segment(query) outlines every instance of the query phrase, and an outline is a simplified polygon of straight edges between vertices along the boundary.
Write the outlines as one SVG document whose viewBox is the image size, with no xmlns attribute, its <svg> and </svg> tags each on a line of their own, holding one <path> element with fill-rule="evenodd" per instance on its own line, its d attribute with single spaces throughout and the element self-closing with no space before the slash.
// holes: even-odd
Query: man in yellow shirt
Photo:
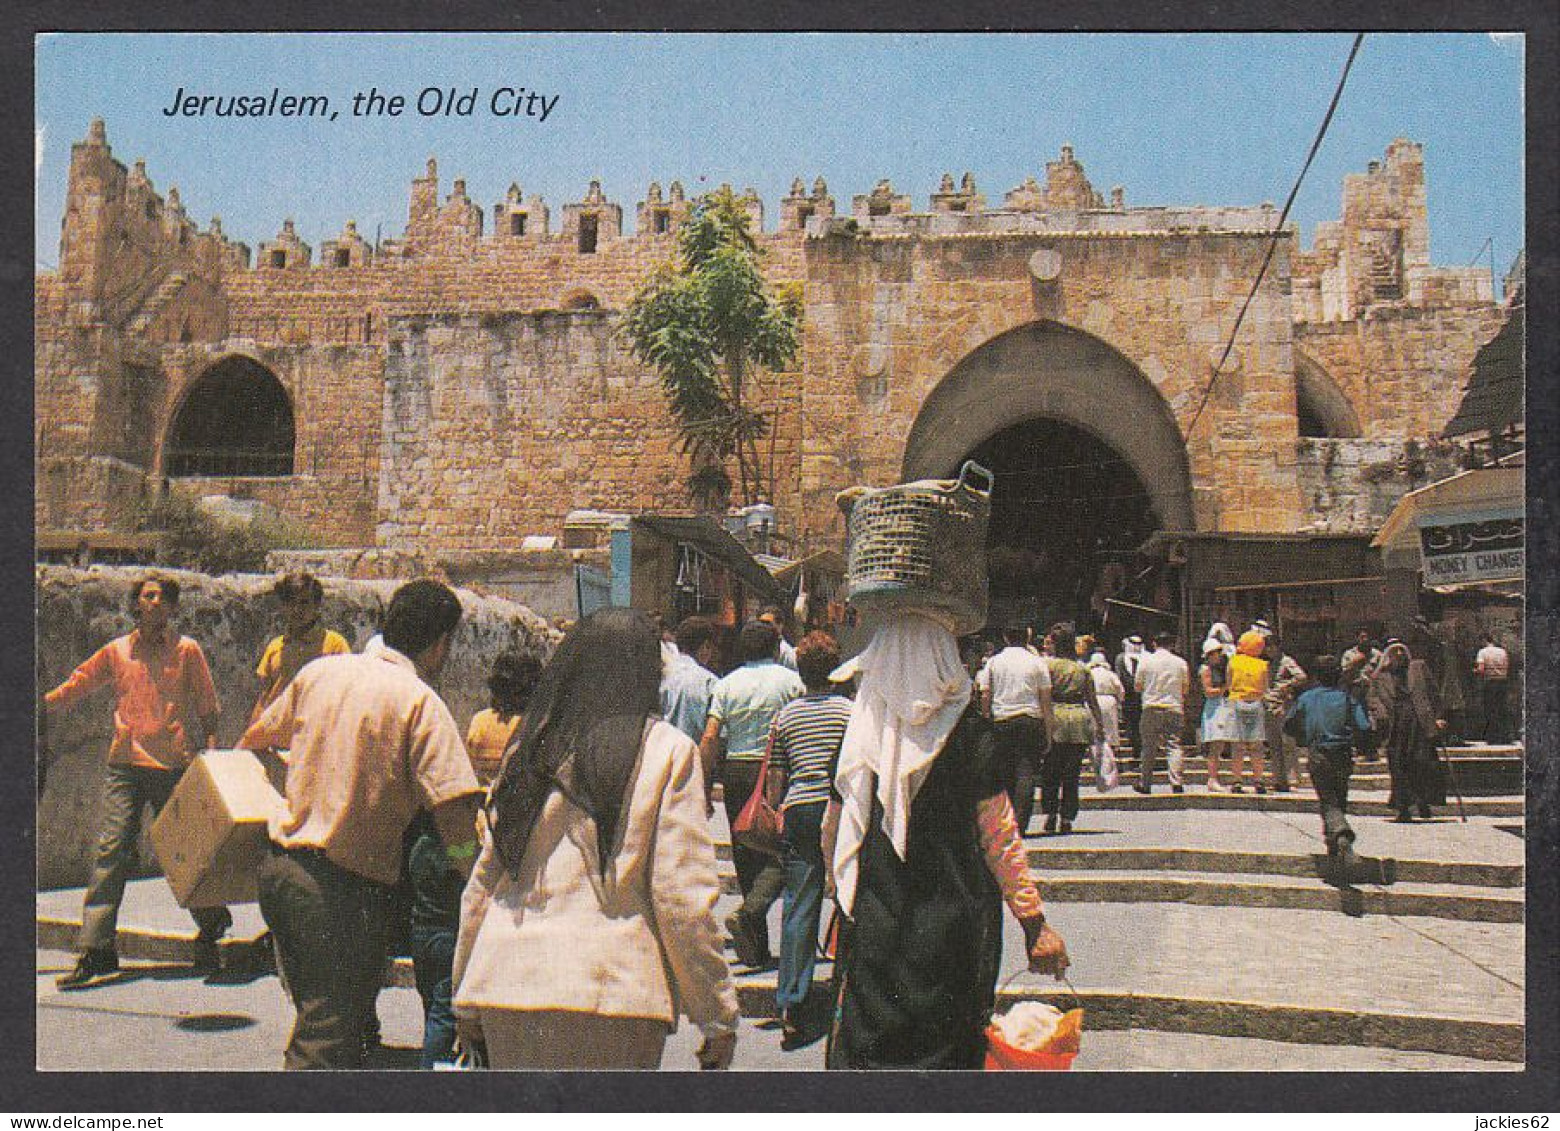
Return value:
<svg viewBox="0 0 1560 1131">
<path fill-rule="evenodd" d="M 282 605 L 284 633 L 272 639 L 265 650 L 255 672 L 262 682 L 262 691 L 251 714 L 251 721 L 255 720 L 281 693 L 306 663 L 323 655 L 350 653 L 351 649 L 345 637 L 321 625 L 320 614 L 323 598 L 323 587 L 317 578 L 308 572 L 296 571 L 281 576 L 271 591 Z"/>
</svg>

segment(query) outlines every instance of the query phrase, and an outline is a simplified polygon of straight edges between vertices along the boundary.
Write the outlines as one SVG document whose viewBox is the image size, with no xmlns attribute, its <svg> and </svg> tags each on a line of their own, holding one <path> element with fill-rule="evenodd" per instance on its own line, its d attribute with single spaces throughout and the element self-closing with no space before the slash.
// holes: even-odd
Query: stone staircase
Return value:
<svg viewBox="0 0 1560 1131">
<path fill-rule="evenodd" d="M 1086 791 L 1074 833 L 1038 836 L 1038 813 L 1025 840 L 1053 922 L 1068 942 L 1075 991 L 1027 973 L 1018 926 L 1006 922 L 1002 1003 L 1033 999 L 1085 1007 L 1087 1031 L 1120 1034 L 1099 1048 L 1152 1048 L 1154 1066 L 1197 1069 L 1197 1035 L 1253 1042 L 1269 1068 L 1306 1067 L 1319 1046 L 1341 1046 L 1332 1055 L 1379 1067 L 1385 1057 L 1513 1070 L 1523 1060 L 1525 1007 L 1523 796 L 1513 793 L 1466 798 L 1466 822 L 1449 806 L 1429 822 L 1390 823 L 1382 790 L 1361 790 L 1350 810 L 1363 868 L 1345 883 L 1328 871 L 1314 797 L 1306 784 L 1287 794 L 1209 794 L 1191 785 L 1184 794 Z M 193 954 L 193 926 L 160 878 L 131 882 L 121 920 L 119 948 L 126 958 L 181 962 Z M 37 911 L 38 947 L 69 950 L 80 918 L 81 890 L 40 892 Z M 776 972 L 736 967 L 743 1014 L 755 1019 L 772 1016 Z M 264 926 L 253 904 L 237 907 L 224 961 L 241 965 Z M 716 912 L 722 919 L 738 905 L 722 809 L 713 822 L 723 888 Z M 392 984 L 412 987 L 411 963 L 400 960 Z M 778 947 L 779 903 L 770 918 L 771 945 Z M 812 1054 L 783 1063 L 817 1068 Z"/>
<path fill-rule="evenodd" d="M 1429 822 L 1391 823 L 1383 792 L 1350 809 L 1363 867 L 1343 883 L 1328 869 L 1315 800 L 1308 788 L 1281 795 L 1138 794 L 1120 786 L 1111 794 L 1087 796 L 1073 834 L 1037 836 L 1038 814 L 1025 841 L 1053 922 L 1068 941 L 1075 992 L 1026 972 L 1017 925 L 1006 924 L 1002 1004 L 1031 999 L 1085 1007 L 1088 1030 L 1180 1034 L 1278 1042 L 1275 1067 L 1305 1067 L 1315 1046 L 1352 1046 L 1364 1061 L 1394 1049 L 1470 1059 L 1493 1069 L 1515 1069 L 1523 1059 L 1525 1002 L 1523 797 L 1510 795 L 1477 798 L 1465 823 L 1449 808 Z M 745 1012 L 761 1016 L 773 1008 L 774 971 L 750 971 L 738 979 Z M 1198 1069 L 1189 1045 L 1172 1040 L 1161 1047 L 1181 1068 Z M 724 843 L 722 915 L 738 902 Z M 779 914 L 773 914 L 770 942 L 779 940 Z"/>
</svg>

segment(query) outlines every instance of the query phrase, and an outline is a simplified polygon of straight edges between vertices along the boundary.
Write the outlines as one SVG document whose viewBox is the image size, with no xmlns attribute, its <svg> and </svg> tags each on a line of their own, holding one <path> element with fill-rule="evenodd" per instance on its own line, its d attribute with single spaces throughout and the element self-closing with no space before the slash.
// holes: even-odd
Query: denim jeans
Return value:
<svg viewBox="0 0 1560 1131">
<path fill-rule="evenodd" d="M 1313 747 L 1308 752 L 1307 763 L 1317 796 L 1324 827 L 1324 838 L 1329 854 L 1338 851 L 1342 845 L 1354 843 L 1355 835 L 1347 819 L 1348 798 L 1353 752 L 1351 748 L 1335 748 Z"/>
<path fill-rule="evenodd" d="M 824 877 L 824 864 L 821 845 L 821 826 L 827 803 L 821 801 L 790 806 L 784 810 L 784 900 L 776 999 L 777 1012 L 783 1014 L 803 1004 L 811 989 L 815 964 Z"/>
<path fill-rule="evenodd" d="M 417 926 L 411 928 L 411 946 L 417 991 L 422 1000 L 424 1012 L 424 1033 L 420 1068 L 431 1069 L 437 1063 L 451 1060 L 456 1033 L 452 1001 L 453 960 L 458 932 L 449 928 Z"/>
</svg>

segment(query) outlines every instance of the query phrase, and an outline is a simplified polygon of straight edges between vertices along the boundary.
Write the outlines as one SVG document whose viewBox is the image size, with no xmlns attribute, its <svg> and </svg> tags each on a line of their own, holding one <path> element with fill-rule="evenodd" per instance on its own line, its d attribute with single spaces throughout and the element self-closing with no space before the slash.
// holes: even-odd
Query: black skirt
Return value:
<svg viewBox="0 0 1560 1131">
<path fill-rule="evenodd" d="M 988 871 L 977 835 L 978 803 L 1002 791 L 996 779 L 989 724 L 972 710 L 962 717 L 912 804 L 906 860 L 900 860 L 881 827 L 882 810 L 874 797 L 872 818 L 861 850 L 853 916 L 842 932 L 837 966 L 836 1014 L 826 1059 L 829 1068 L 980 1069 L 985 1051 L 984 1029 L 992 1011 L 1001 956 L 1002 905 L 999 887 Z"/>
</svg>

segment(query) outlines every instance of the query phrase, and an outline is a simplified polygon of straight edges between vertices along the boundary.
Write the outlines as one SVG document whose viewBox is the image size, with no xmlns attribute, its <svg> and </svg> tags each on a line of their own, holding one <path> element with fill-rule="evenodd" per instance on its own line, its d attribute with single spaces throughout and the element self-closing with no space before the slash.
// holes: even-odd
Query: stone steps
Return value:
<svg viewBox="0 0 1560 1131">
<path fill-rule="evenodd" d="M 1468 861 L 1398 860 L 1396 883 L 1338 890 L 1303 872 L 1314 859 L 1301 853 L 1073 845 L 1058 839 L 1030 845 L 1030 857 L 1041 866 L 1052 919 L 1068 940 L 1087 1030 L 1198 1034 L 1304 1044 L 1417 1051 L 1474 1058 L 1494 1064 L 1520 1062 L 1523 1052 L 1520 975 L 1522 927 L 1517 865 Z M 124 959 L 188 963 L 194 955 L 194 926 L 159 879 L 132 882 L 118 941 Z M 79 922 L 79 889 L 39 896 L 37 946 L 70 951 Z M 222 949 L 224 965 L 242 971 L 254 962 L 253 942 L 264 930 L 255 904 L 234 907 L 235 927 Z M 737 969 L 742 1012 L 754 1019 L 772 1016 L 775 973 Z M 1053 981 L 1025 974 L 1014 975 L 999 994 L 1004 1004 L 1039 998 L 1068 1008 L 1073 996 Z M 1016 926 L 1004 918 L 1004 972 L 1022 969 L 1022 941 Z M 399 958 L 389 973 L 390 985 L 414 987 L 411 961 Z M 722 920 L 737 904 L 728 892 L 716 908 Z M 778 944 L 779 904 L 770 917 L 770 940 Z M 830 964 L 820 963 L 819 981 L 829 978 Z"/>
<path fill-rule="evenodd" d="M 1032 987 L 1008 986 L 998 991 L 998 1011 L 1024 1001 L 1043 1001 L 1059 1009 L 1082 1008 L 1085 1012 L 1084 1047 L 1091 1032 L 1134 1030 L 1254 1039 L 1308 1045 L 1350 1046 L 1436 1053 L 1517 1066 L 1524 1059 L 1525 1031 L 1522 1022 L 1481 1020 L 1430 1013 L 1359 1011 L 1313 1006 L 1135 992 L 1129 989 L 1080 989 L 1076 994 L 1065 988 L 1042 987 L 1038 982 Z M 776 979 L 772 972 L 738 978 L 739 1003 L 744 1017 L 773 1016 Z"/>
<path fill-rule="evenodd" d="M 1524 763 L 1519 756 L 1451 758 L 1451 771 L 1463 796 L 1483 796 L 1521 793 L 1524 781 Z M 1357 763 L 1350 779 L 1351 790 L 1386 791 L 1390 788 L 1390 776 L 1384 762 Z M 1189 785 L 1205 785 L 1208 777 L 1206 759 L 1187 759 L 1182 768 L 1183 782 Z M 1121 781 L 1117 788 L 1133 786 L 1139 781 L 1136 760 L 1127 758 L 1117 763 Z M 1086 763 L 1080 775 L 1080 783 L 1083 788 L 1096 789 L 1098 779 L 1092 764 Z M 1294 769 L 1297 788 L 1310 790 L 1310 779 L 1302 763 Z M 1162 761 L 1152 777 L 1155 785 L 1168 786 L 1170 779 Z M 1221 778 L 1227 786 L 1234 779 L 1230 760 L 1221 763 Z"/>
<path fill-rule="evenodd" d="M 1315 877 L 1282 877 L 1247 873 L 1118 869 L 1081 872 L 1056 871 L 1043 876 L 1041 887 L 1047 903 L 1182 903 L 1191 905 L 1333 911 L 1351 915 L 1388 915 L 1439 918 L 1470 922 L 1519 923 L 1524 919 L 1525 899 L 1521 889 L 1455 884 L 1382 882 L 1387 870 L 1382 862 L 1366 858 L 1349 884 L 1340 885 Z M 720 877 L 721 893 L 734 897 L 740 892 L 735 872 L 723 869 Z"/>
<path fill-rule="evenodd" d="M 1059 871 L 1152 871 L 1259 875 L 1317 879 L 1326 873 L 1326 854 L 1272 853 L 1172 847 L 1076 848 L 1059 846 L 1062 838 L 1046 838 L 1048 844 L 1028 847 L 1032 867 L 1049 878 Z M 1361 856 L 1368 873 L 1384 884 L 1405 883 L 1479 887 L 1510 890 L 1522 888 L 1525 870 L 1523 865 Z"/>
<path fill-rule="evenodd" d="M 1080 791 L 1080 806 L 1084 811 L 1117 809 L 1136 810 L 1169 810 L 1186 809 L 1317 813 L 1317 799 L 1309 788 L 1297 788 L 1287 793 L 1254 794 L 1249 788 L 1242 794 L 1214 793 L 1194 791 L 1176 795 L 1167 791 L 1139 794 L 1126 785 L 1118 785 L 1115 790 L 1102 794 L 1095 791 Z M 1468 816 L 1501 817 L 1522 817 L 1525 811 L 1525 797 L 1506 794 L 1490 796 L 1464 796 L 1464 810 Z M 1363 816 L 1391 816 L 1394 811 L 1388 804 L 1385 790 L 1350 792 L 1349 814 Z M 1458 820 L 1456 801 L 1449 798 L 1447 805 L 1436 808 L 1434 821 Z"/>
</svg>

